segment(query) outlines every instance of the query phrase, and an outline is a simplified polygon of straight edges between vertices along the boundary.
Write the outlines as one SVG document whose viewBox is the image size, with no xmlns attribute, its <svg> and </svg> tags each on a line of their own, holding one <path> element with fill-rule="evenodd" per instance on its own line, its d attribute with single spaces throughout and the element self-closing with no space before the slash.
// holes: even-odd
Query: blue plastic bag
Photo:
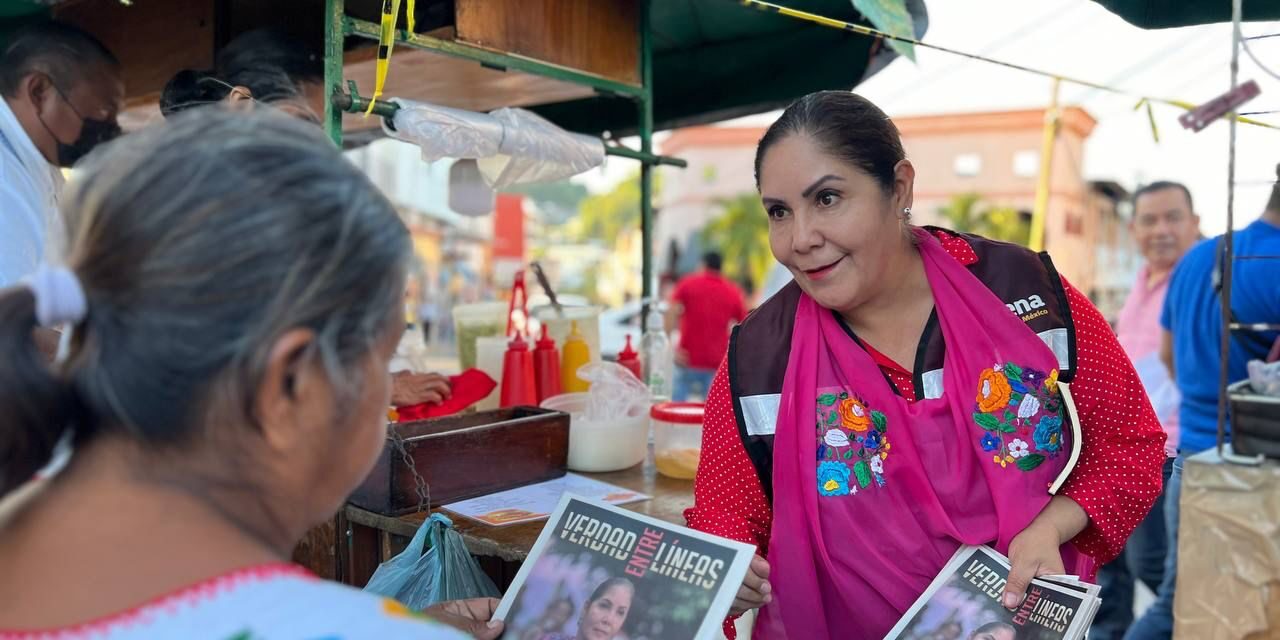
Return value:
<svg viewBox="0 0 1280 640">
<path fill-rule="evenodd" d="M 434 514 L 422 524 L 404 551 L 380 565 L 364 589 L 368 592 L 395 599 L 411 609 L 419 611 L 442 601 L 482 597 L 499 597 L 499 590 L 471 556 L 460 535 L 453 529 L 451 520 L 444 515 Z"/>
</svg>

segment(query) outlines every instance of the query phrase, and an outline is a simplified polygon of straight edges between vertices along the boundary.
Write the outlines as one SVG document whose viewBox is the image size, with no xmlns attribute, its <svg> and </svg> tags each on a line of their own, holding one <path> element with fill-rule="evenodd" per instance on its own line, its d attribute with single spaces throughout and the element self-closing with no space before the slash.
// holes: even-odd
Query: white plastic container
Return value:
<svg viewBox="0 0 1280 640">
<path fill-rule="evenodd" d="M 585 410 L 588 392 L 557 395 L 541 402 L 542 408 L 570 413 L 570 428 L 568 466 L 570 470 L 584 472 L 605 472 L 622 470 L 643 462 L 647 454 L 648 416 L 624 417 L 604 422 L 585 420 Z"/>
<path fill-rule="evenodd" d="M 650 413 L 655 439 L 655 466 L 658 472 L 668 477 L 679 479 L 694 479 L 700 459 L 704 405 L 700 403 L 681 403 L 669 402 L 654 405 Z"/>
</svg>

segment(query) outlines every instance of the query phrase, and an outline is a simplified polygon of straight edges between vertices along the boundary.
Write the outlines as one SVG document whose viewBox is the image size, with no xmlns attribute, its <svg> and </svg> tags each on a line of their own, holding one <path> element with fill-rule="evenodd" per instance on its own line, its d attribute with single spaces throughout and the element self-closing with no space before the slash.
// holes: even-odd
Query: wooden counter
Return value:
<svg viewBox="0 0 1280 640">
<path fill-rule="evenodd" d="M 342 581 L 355 586 L 363 586 L 380 563 L 401 551 L 427 516 L 423 513 L 397 517 L 387 517 L 348 505 L 339 516 L 339 528 L 350 530 L 350 536 L 338 536 L 339 575 Z M 438 508 L 452 519 L 455 528 L 463 537 L 469 549 L 500 588 L 506 588 L 529 552 L 546 522 L 542 521 L 499 527 L 489 526 Z M 650 495 L 651 499 L 622 506 L 667 522 L 684 525 L 683 511 L 693 505 L 692 481 L 671 479 L 656 473 L 651 456 L 643 464 L 618 472 L 580 475 Z"/>
</svg>

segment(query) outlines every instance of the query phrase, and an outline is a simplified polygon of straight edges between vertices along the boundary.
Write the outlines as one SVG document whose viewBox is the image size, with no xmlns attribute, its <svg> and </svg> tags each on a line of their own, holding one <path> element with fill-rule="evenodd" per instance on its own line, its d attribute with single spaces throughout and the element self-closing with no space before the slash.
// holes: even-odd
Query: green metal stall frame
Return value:
<svg viewBox="0 0 1280 640">
<path fill-rule="evenodd" d="M 636 104 L 640 147 L 639 151 L 619 145 L 606 144 L 606 154 L 638 160 L 641 164 L 640 181 L 642 248 L 642 298 L 651 300 L 656 292 L 653 274 L 653 169 L 661 164 L 685 168 L 684 160 L 655 155 L 652 148 L 654 128 L 652 80 L 653 45 L 650 24 L 649 0 L 641 0 L 639 10 L 639 85 L 621 82 L 591 73 L 514 54 L 492 51 L 461 42 L 446 40 L 399 29 L 395 32 L 396 42 L 413 48 L 475 62 L 490 68 L 509 70 L 590 87 L 598 93 L 615 95 L 632 100 Z M 352 81 L 349 93 L 343 91 L 344 47 L 346 38 L 353 37 L 378 41 L 380 34 L 380 25 L 346 16 L 345 0 L 326 0 L 326 9 L 324 55 L 325 87 L 330 99 L 326 101 L 324 119 L 326 131 L 335 144 L 342 147 L 342 114 L 365 112 L 370 101 L 360 97 Z M 378 101 L 373 106 L 373 113 L 383 117 L 392 117 L 398 107 L 391 103 Z"/>
</svg>

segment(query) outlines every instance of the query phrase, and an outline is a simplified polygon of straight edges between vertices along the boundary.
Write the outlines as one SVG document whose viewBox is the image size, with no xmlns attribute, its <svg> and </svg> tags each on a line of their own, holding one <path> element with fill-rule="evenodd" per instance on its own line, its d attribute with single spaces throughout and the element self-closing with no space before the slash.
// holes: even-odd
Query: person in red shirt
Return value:
<svg viewBox="0 0 1280 640">
<path fill-rule="evenodd" d="M 706 397 L 717 368 L 725 357 L 732 325 L 743 320 L 746 315 L 744 295 L 738 286 L 721 274 L 722 256 L 713 250 L 703 256 L 704 269 L 681 279 L 672 294 L 669 312 L 668 328 L 675 324 L 670 318 L 679 318 L 680 337 L 675 353 L 676 373 L 673 395 L 674 401 L 686 401 L 696 394 L 700 398 Z"/>
</svg>

